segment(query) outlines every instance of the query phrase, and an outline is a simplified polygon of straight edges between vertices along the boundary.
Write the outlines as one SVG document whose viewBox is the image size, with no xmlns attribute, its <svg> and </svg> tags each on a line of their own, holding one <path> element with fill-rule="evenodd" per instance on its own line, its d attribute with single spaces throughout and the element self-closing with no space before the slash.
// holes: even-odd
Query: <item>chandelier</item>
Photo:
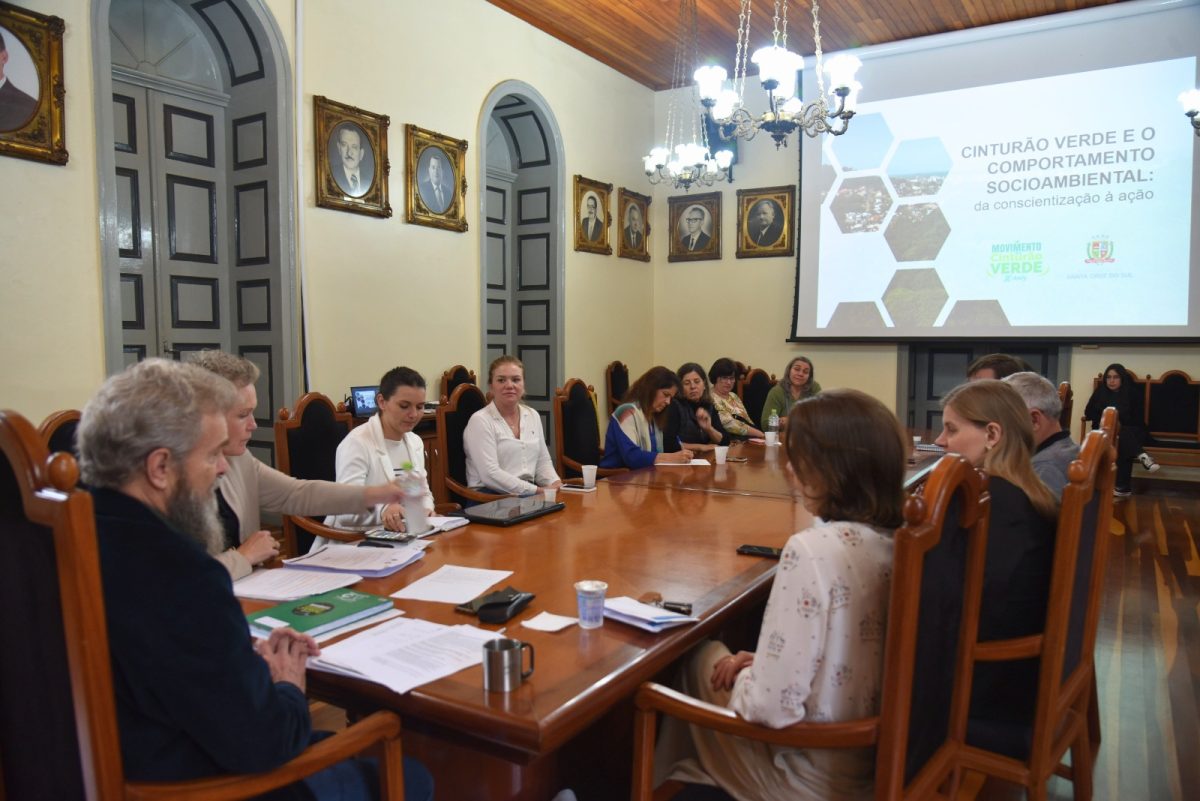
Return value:
<svg viewBox="0 0 1200 801">
<path fill-rule="evenodd" d="M 1191 89 L 1180 94 L 1178 98 L 1197 136 L 1200 137 L 1200 103 L 1200 89 Z"/>
<path fill-rule="evenodd" d="M 817 89 L 817 98 L 805 105 L 799 97 L 798 74 L 803 68 L 803 57 L 787 49 L 787 0 L 774 0 L 773 44 L 753 52 L 748 59 L 758 66 L 760 82 L 768 95 L 768 108 L 756 117 L 744 107 L 744 89 L 752 0 L 741 0 L 734 74 L 730 87 L 725 86 L 727 74 L 724 68 L 717 66 L 701 67 L 694 75 L 702 103 L 723 138 L 752 139 L 761 129 L 770 134 L 777 147 L 785 146 L 790 135 L 799 129 L 811 138 L 827 132 L 837 137 L 845 132 L 854 113 L 855 100 L 861 85 L 853 77 L 861 62 L 848 54 L 839 55 L 823 64 L 818 1 L 812 0 L 812 11 Z M 828 98 L 825 89 L 826 73 L 831 87 Z"/>
<path fill-rule="evenodd" d="M 710 186 L 719 181 L 731 181 L 730 167 L 733 156 L 728 148 L 711 154 L 707 133 L 697 103 L 697 90 L 686 74 L 697 62 L 698 42 L 696 0 L 680 0 L 673 73 L 667 113 L 665 146 L 656 146 L 643 159 L 645 171 L 650 183 L 655 185 L 668 180 L 673 188 L 687 190 L 694 184 Z M 690 126 L 690 140 L 685 138 Z"/>
</svg>

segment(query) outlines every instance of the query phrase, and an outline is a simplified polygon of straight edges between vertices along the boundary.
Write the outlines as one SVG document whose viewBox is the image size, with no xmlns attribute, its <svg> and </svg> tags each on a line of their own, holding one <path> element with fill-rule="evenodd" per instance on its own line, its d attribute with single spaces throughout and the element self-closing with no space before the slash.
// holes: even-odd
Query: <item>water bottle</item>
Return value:
<svg viewBox="0 0 1200 801">
<path fill-rule="evenodd" d="M 772 410 L 768 423 L 766 435 L 766 440 L 767 444 L 772 445 L 778 442 L 779 422 L 779 417 L 777 411 Z"/>
<path fill-rule="evenodd" d="M 413 535 L 418 535 L 426 532 L 429 528 L 428 516 L 424 505 L 425 485 L 424 478 L 406 462 L 403 466 L 399 481 L 402 493 L 402 507 L 404 512 L 406 533 Z"/>
</svg>

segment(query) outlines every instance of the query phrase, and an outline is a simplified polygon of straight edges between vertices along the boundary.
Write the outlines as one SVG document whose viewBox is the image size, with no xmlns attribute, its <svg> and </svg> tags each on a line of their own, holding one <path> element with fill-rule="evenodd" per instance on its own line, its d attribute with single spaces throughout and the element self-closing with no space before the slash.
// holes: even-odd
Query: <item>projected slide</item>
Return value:
<svg viewBox="0 0 1200 801">
<path fill-rule="evenodd" d="M 819 269 L 815 302 L 815 328 L 836 335 L 922 334 L 996 330 L 1020 335 L 1022 327 L 1103 327 L 1187 326 L 1194 138 L 1186 128 L 1174 96 L 1196 82 L 1196 58 L 1192 57 L 861 104 L 845 136 L 824 139 L 820 176 Z"/>
</svg>

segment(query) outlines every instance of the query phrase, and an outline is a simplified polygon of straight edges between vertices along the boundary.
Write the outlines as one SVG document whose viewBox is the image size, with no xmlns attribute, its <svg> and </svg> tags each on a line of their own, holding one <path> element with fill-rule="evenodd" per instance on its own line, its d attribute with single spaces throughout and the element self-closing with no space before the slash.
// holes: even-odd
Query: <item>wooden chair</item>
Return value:
<svg viewBox="0 0 1200 801">
<path fill-rule="evenodd" d="M 69 409 L 52 413 L 38 426 L 38 435 L 51 453 L 62 451 L 77 456 L 76 441 L 76 432 L 82 413 L 78 410 Z"/>
<path fill-rule="evenodd" d="M 437 408 L 437 437 L 440 456 L 439 467 L 446 491 L 452 501 L 459 504 L 490 502 L 505 495 L 480 492 L 468 487 L 466 475 L 466 456 L 463 440 L 465 429 L 472 415 L 487 405 L 487 399 L 475 384 L 464 383 L 455 388 L 446 402 Z"/>
<path fill-rule="evenodd" d="M 274 425 L 277 468 L 282 472 L 298 479 L 336 481 L 336 449 L 355 424 L 349 412 L 337 406 L 326 396 L 317 392 L 308 392 L 300 398 L 293 413 L 286 408 L 281 409 Z M 362 539 L 362 533 L 346 531 L 325 526 L 317 519 L 292 515 L 282 515 L 285 552 L 295 555 L 307 552 L 316 536 L 345 541 Z"/>
<path fill-rule="evenodd" d="M 1073 405 L 1073 391 L 1069 382 L 1064 381 L 1059 384 L 1058 389 L 1059 398 L 1061 403 L 1061 411 L 1059 421 L 1063 429 L 1069 432 L 1072 419 Z"/>
<path fill-rule="evenodd" d="M 973 652 L 974 661 L 1004 661 L 1035 658 L 1039 660 L 1038 690 L 1032 726 L 971 720 L 968 727 L 968 744 L 962 750 L 963 766 L 1024 786 L 1030 800 L 1046 799 L 1046 784 L 1052 774 L 1062 775 L 1074 782 L 1074 797 L 1082 801 L 1091 798 L 1093 761 L 1089 721 L 1095 684 L 1094 649 L 1101 593 L 1109 540 L 1115 453 L 1107 432 L 1094 430 L 1084 440 L 1079 459 L 1070 466 L 1057 529 L 1045 629 L 1041 635 L 978 643 Z M 1059 764 L 1069 749 L 1072 766 Z"/>
<path fill-rule="evenodd" d="M 93 509 L 91 496 L 76 487 L 78 470 L 74 457 L 62 452 L 50 454 L 29 422 L 14 412 L 0 411 L 0 531 L 5 557 L 0 563 L 0 604 L 22 611 L 5 622 L 11 644 L 0 657 L 0 797 L 15 799 L 90 799 L 94 801 L 123 801 L 189 798 L 198 801 L 245 799 L 279 788 L 370 748 L 380 751 L 384 798 L 401 801 L 403 790 L 399 718 L 391 712 L 378 712 L 314 746 L 281 767 L 263 774 L 222 776 L 175 783 L 128 783 L 123 772 Z"/>
<path fill-rule="evenodd" d="M 728 709 L 711 705 L 653 683 L 643 684 L 636 695 L 633 801 L 651 800 L 656 711 L 717 731 L 792 748 L 876 748 L 875 791 L 876 799 L 921 799 L 935 797 L 944 785 L 952 799 L 957 783 L 957 758 L 963 742 L 969 701 L 970 652 L 977 630 L 990 501 L 984 478 L 961 457 L 946 455 L 936 464 L 921 496 L 909 496 L 904 507 L 905 524 L 896 533 L 885 652 L 881 708 L 878 716 L 843 722 L 802 722 L 783 729 L 771 729 L 745 721 Z"/>
<path fill-rule="evenodd" d="M 767 395 L 777 381 L 774 375 L 769 375 L 763 370 L 759 368 L 753 368 L 748 370 L 745 378 L 740 381 L 738 387 L 739 394 L 745 406 L 751 421 L 757 427 L 762 425 L 761 420 Z"/>
<path fill-rule="evenodd" d="M 604 454 L 600 441 L 594 389 L 577 378 L 572 378 L 554 392 L 553 413 L 555 429 L 555 456 L 560 476 L 565 479 L 582 477 L 582 465 L 597 465 Z M 626 468 L 599 468 L 596 474 L 600 477 L 626 472 Z"/>
<path fill-rule="evenodd" d="M 466 383 L 477 385 L 476 374 L 462 365 L 456 365 L 442 373 L 439 398 L 443 404 L 450 396 L 454 389 L 461 384 Z"/>
<path fill-rule="evenodd" d="M 630 386 L 629 373 L 628 367 L 620 361 L 614 361 L 607 366 L 605 372 L 608 412 L 610 416 L 622 402 Z"/>
</svg>

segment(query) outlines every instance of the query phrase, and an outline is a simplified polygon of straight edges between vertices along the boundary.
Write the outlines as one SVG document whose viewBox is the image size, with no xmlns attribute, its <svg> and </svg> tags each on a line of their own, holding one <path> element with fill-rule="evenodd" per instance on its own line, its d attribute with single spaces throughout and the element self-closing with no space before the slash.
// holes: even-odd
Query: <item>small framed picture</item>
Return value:
<svg viewBox="0 0 1200 801">
<path fill-rule="evenodd" d="M 738 190 L 738 242 L 736 254 L 737 258 L 793 256 L 795 251 L 795 240 L 793 218 L 795 186 L 780 186 L 756 189 Z"/>
<path fill-rule="evenodd" d="M 465 177 L 465 158 L 468 142 L 408 124 L 406 128 L 406 206 L 407 222 L 461 232 L 467 231 L 468 226 L 465 215 L 465 195 L 467 184 Z"/>
<path fill-rule="evenodd" d="M 648 221 L 648 209 L 652 198 L 620 187 L 618 193 L 618 218 L 621 222 L 621 233 L 618 246 L 618 257 L 646 261 L 650 260 L 647 241 L 650 231 Z"/>
<path fill-rule="evenodd" d="M 610 255 L 613 251 L 609 241 L 609 229 L 612 219 L 609 210 L 609 201 L 613 186 L 577 175 L 574 178 L 574 195 L 577 214 L 575 230 L 575 250 Z"/>
<path fill-rule="evenodd" d="M 692 196 L 678 196 L 668 198 L 668 211 L 670 223 L 669 239 L 670 243 L 668 262 L 721 259 L 721 222 L 720 217 L 721 191 Z"/>
<path fill-rule="evenodd" d="M 69 160 L 65 144 L 64 115 L 63 44 L 64 21 L 59 17 L 44 15 L 0 1 L 0 154 L 63 165 Z"/>
<path fill-rule="evenodd" d="M 314 96 L 315 152 L 317 187 L 317 206 L 386 218 L 393 214 L 388 199 L 388 182 L 387 133 L 390 121 L 388 116 L 373 113 L 320 96 Z"/>
</svg>

